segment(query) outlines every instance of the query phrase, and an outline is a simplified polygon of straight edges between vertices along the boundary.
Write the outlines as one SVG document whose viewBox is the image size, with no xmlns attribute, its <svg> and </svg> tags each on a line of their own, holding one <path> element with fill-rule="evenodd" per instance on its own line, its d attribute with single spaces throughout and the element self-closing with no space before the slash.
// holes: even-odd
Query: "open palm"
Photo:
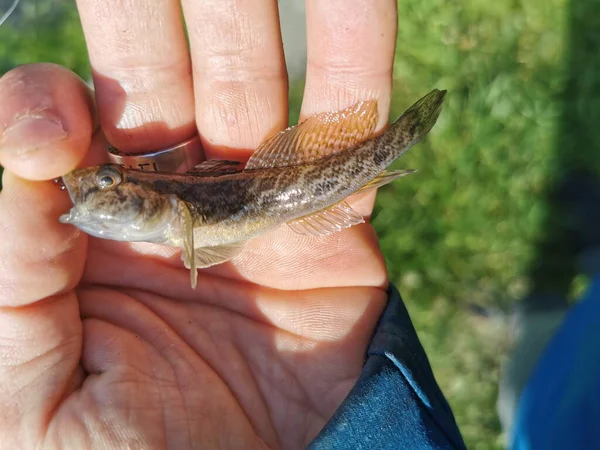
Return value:
<svg viewBox="0 0 600 450">
<path fill-rule="evenodd" d="M 69 71 L 53 65 L 33 65 L 14 69 L 0 80 L 0 161 L 6 168 L 0 200 L 1 234 L 6 240 L 0 244 L 0 430 L 3 448 L 303 448 L 322 428 L 357 380 L 372 331 L 385 305 L 386 271 L 372 227 L 366 223 L 322 239 L 297 235 L 285 226 L 249 242 L 241 255 L 232 262 L 201 271 L 194 291 L 176 249 L 146 244 L 126 244 L 90 238 L 56 219 L 71 206 L 67 195 L 47 180 L 101 157 L 102 134 L 94 129 L 96 115 L 108 140 L 125 151 L 165 147 L 181 141 L 197 126 L 209 157 L 242 158 L 264 138 L 285 125 L 288 96 L 274 0 L 247 10 L 249 2 L 226 1 L 183 4 L 187 21 L 207 23 L 200 31 L 189 24 L 193 72 L 189 64 L 181 26 L 173 4 L 139 5 L 134 23 L 125 11 L 115 11 L 98 1 L 78 1 L 95 75 L 97 113 L 86 86 Z M 394 2 L 343 1 L 307 4 L 309 59 L 303 115 L 341 108 L 367 97 L 379 99 L 383 127 L 388 111 L 396 18 Z M 352 204 L 367 216 L 372 204 L 372 195 Z M 126 24 L 138 38 L 110 33 Z M 148 32 L 161 12 L 161 34 Z M 225 26 L 238 30 L 224 35 Z"/>
</svg>

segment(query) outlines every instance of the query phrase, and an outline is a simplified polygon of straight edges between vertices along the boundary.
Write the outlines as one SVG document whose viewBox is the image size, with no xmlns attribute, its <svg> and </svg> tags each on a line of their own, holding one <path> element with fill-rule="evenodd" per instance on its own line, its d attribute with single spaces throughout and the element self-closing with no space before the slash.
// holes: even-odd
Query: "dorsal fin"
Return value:
<svg viewBox="0 0 600 450">
<path fill-rule="evenodd" d="M 239 172 L 243 169 L 243 164 L 237 161 L 221 160 L 217 160 L 216 159 L 202 162 L 191 169 L 187 172 L 195 175 L 196 176 L 214 176 Z"/>
<path fill-rule="evenodd" d="M 342 151 L 368 139 L 374 133 L 378 120 L 377 102 L 372 100 L 355 103 L 350 107 L 334 112 L 328 112 L 317 114 L 294 126 L 286 129 L 261 144 L 246 164 L 245 169 L 253 169 L 283 167 L 303 164 Z"/>
</svg>

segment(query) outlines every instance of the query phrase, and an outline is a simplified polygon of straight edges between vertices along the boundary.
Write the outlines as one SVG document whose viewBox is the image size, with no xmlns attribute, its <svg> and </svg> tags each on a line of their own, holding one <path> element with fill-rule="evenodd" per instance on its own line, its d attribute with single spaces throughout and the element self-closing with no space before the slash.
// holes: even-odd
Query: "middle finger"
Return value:
<svg viewBox="0 0 600 450">
<path fill-rule="evenodd" d="M 287 78 L 279 22 L 277 0 L 183 0 L 182 4 L 189 32 L 192 59 L 196 109 L 196 120 L 208 158 L 236 159 L 234 149 L 254 149 L 267 137 L 285 127 L 287 123 Z"/>
</svg>

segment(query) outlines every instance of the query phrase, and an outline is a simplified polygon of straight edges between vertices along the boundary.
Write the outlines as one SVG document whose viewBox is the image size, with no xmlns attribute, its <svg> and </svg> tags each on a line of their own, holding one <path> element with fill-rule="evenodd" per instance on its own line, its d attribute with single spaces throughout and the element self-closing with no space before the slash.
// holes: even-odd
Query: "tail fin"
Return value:
<svg viewBox="0 0 600 450">
<path fill-rule="evenodd" d="M 398 118 L 382 136 L 384 145 L 394 147 L 394 152 L 393 159 L 397 158 L 421 140 L 432 128 L 435 124 L 441 112 L 443 101 L 447 91 L 435 89 L 412 105 L 404 114 Z"/>
<path fill-rule="evenodd" d="M 436 122 L 440 114 L 442 105 L 447 91 L 435 89 L 419 100 L 406 111 L 396 122 L 406 121 L 416 125 L 414 133 L 423 136 L 429 132 Z"/>
</svg>

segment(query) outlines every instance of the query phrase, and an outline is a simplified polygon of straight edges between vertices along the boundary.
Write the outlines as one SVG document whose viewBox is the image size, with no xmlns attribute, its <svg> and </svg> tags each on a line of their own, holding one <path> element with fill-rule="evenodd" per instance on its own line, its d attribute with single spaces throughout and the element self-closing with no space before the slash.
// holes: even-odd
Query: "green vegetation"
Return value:
<svg viewBox="0 0 600 450">
<path fill-rule="evenodd" d="M 471 0 L 453 8 L 441 0 L 403 2 L 395 71 L 396 84 L 393 117 L 432 87 L 449 89 L 445 112 L 427 141 L 398 161 L 403 167 L 420 169 L 416 175 L 382 189 L 374 222 L 382 238 L 382 246 L 390 265 L 392 279 L 398 283 L 437 376 L 449 400 L 470 449 L 502 448 L 495 408 L 500 362 L 507 344 L 507 329 L 490 320 L 481 323 L 468 316 L 466 306 L 471 303 L 506 310 L 533 285 L 572 292 L 580 286 L 571 286 L 573 256 L 562 238 L 558 210 L 549 200 L 554 185 L 567 171 L 581 166 L 600 169 L 600 132 L 593 122 L 600 112 L 600 19 L 591 12 L 600 5 L 598 1 L 573 2 L 528 0 L 501 2 Z"/>
<path fill-rule="evenodd" d="M 579 166 L 600 169 L 600 129 L 595 122 L 600 114 L 600 30 L 599 1 L 525 0 L 499 1 L 471 0 L 457 4 L 436 0 L 406 0 L 401 2 L 392 119 L 433 87 L 448 89 L 447 104 L 438 124 L 426 140 L 397 163 L 399 167 L 420 169 L 417 174 L 381 189 L 374 219 L 390 269 L 390 277 L 400 287 L 437 377 L 455 413 L 469 449 L 503 449 L 495 407 L 500 366 L 507 347 L 507 330 L 501 321 L 477 319 L 468 313 L 469 304 L 506 310 L 533 285 L 575 292 L 586 282 L 573 283 L 573 255 L 562 237 L 558 211 L 549 199 L 554 185 L 568 170 Z M 25 62 L 51 61 L 66 65 L 86 78 L 89 72 L 80 26 L 72 8 L 42 12 L 25 11 L 0 28 L 0 73 Z M 292 86 L 292 117 L 297 118 L 302 86 Z"/>
<path fill-rule="evenodd" d="M 66 66 L 84 78 L 88 79 L 90 71 L 86 48 L 82 30 L 76 10 L 71 2 L 41 1 L 32 2 L 22 1 L 13 13 L 0 28 L 0 75 L 18 65 L 39 62 L 52 62 Z M 2 7 L 10 2 L 1 2 Z M 5 11 L 0 10 L 0 16 Z"/>
</svg>

